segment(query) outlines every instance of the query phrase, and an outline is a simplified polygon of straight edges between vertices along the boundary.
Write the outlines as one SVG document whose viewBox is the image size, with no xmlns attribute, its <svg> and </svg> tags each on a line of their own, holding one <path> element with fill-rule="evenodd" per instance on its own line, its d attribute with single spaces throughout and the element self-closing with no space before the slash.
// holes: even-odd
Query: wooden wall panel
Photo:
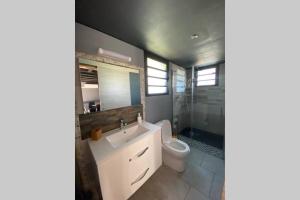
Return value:
<svg viewBox="0 0 300 200">
<path fill-rule="evenodd" d="M 79 115 L 81 134 L 82 139 L 85 139 L 90 137 L 90 132 L 95 128 L 101 128 L 103 133 L 120 127 L 120 121 L 122 118 L 125 122 L 129 124 L 137 121 L 137 117 L 139 112 L 143 117 L 143 105 L 141 104 L 139 105 L 131 106 L 104 111 L 87 114 L 83 114 Z"/>
</svg>

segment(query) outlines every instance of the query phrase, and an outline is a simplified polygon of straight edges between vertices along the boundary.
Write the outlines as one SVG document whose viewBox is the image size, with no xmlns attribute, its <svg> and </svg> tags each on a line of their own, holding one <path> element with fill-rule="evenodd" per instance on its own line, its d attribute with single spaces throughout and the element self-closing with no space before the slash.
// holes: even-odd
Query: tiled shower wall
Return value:
<svg viewBox="0 0 300 200">
<path fill-rule="evenodd" d="M 225 110 L 225 63 L 220 63 L 222 64 L 218 64 L 219 70 L 219 84 L 216 86 L 210 86 L 194 87 L 193 103 L 192 122 L 192 127 L 207 131 L 216 134 L 221 135 L 225 135 L 225 116 L 224 118 Z"/>
<path fill-rule="evenodd" d="M 198 87 L 194 86 L 194 90 L 192 95 L 192 84 L 191 80 L 192 74 L 192 68 L 186 69 L 180 67 L 176 65 L 172 65 L 173 83 L 173 128 L 175 133 L 179 133 L 181 131 L 185 128 L 190 128 L 190 127 L 199 129 L 220 135 L 224 135 L 225 131 L 225 116 L 224 118 L 225 110 L 225 63 L 217 64 L 219 68 L 218 76 L 219 78 L 219 84 L 216 86 L 208 86 Z M 181 93 L 176 93 L 175 85 L 176 81 L 176 71 L 179 69 L 184 69 L 186 72 L 186 87 L 185 92 Z M 193 107 L 191 103 L 192 99 L 191 98 L 193 95 Z"/>
</svg>

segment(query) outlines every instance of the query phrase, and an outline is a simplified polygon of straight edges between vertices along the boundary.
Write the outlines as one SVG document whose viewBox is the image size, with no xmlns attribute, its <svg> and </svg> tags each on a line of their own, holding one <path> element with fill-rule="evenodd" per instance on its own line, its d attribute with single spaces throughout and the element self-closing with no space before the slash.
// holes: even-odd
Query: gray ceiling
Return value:
<svg viewBox="0 0 300 200">
<path fill-rule="evenodd" d="M 76 21 L 92 28 L 108 34 L 114 37 L 141 48 L 156 54 L 177 64 L 186 67 L 190 67 L 193 65 L 206 65 L 225 60 L 225 0 L 125 0 L 88 0 L 76 0 Z M 191 40 L 190 36 L 195 33 L 199 35 L 198 39 Z"/>
</svg>

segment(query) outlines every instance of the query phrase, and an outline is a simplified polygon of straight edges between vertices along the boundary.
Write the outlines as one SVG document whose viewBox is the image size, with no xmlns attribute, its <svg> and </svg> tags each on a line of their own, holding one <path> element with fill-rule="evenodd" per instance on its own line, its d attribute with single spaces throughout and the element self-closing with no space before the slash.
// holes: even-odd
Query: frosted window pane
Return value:
<svg viewBox="0 0 300 200">
<path fill-rule="evenodd" d="M 183 76 L 177 75 L 176 78 L 178 81 L 185 81 L 185 77 Z"/>
<path fill-rule="evenodd" d="M 179 81 L 177 82 L 176 83 L 176 87 L 184 87 L 185 85 L 185 83 L 180 81 Z"/>
<path fill-rule="evenodd" d="M 156 78 L 148 77 L 148 85 L 162 86 L 166 86 L 167 84 L 167 83 L 166 79 L 162 79 Z"/>
<path fill-rule="evenodd" d="M 199 81 L 197 82 L 197 86 L 213 85 L 215 85 L 215 80 L 208 80 L 206 81 Z"/>
<path fill-rule="evenodd" d="M 206 80 L 215 79 L 215 74 L 208 74 L 210 75 L 206 75 L 198 76 L 198 80 L 197 78 L 198 81 L 202 80 Z"/>
<path fill-rule="evenodd" d="M 210 68 L 208 69 L 200 70 L 197 72 L 198 76 L 200 75 L 204 75 L 209 74 L 216 73 L 216 68 Z"/>
<path fill-rule="evenodd" d="M 185 71 L 183 70 L 177 69 L 176 74 L 176 92 L 179 93 L 184 92 L 185 90 Z"/>
<path fill-rule="evenodd" d="M 150 68 L 147 68 L 148 72 L 147 70 L 148 76 L 150 76 L 162 78 L 167 78 L 167 72 L 165 72 L 158 70 Z"/>
<path fill-rule="evenodd" d="M 167 91 L 167 87 L 162 87 L 148 86 L 148 93 L 151 94 L 160 94 L 168 92 Z"/>
<path fill-rule="evenodd" d="M 167 68 L 166 64 L 160 62 L 152 59 L 151 58 L 147 58 L 147 66 L 159 69 L 166 71 L 167 69 Z"/>
<path fill-rule="evenodd" d="M 186 91 L 185 90 L 185 87 L 176 87 L 176 91 L 177 93 L 182 92 Z"/>
</svg>

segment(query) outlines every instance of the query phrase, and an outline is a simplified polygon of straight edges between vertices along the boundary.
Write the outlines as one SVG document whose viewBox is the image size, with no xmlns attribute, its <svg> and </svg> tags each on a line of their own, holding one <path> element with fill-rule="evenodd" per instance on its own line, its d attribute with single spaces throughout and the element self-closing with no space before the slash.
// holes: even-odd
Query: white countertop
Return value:
<svg viewBox="0 0 300 200">
<path fill-rule="evenodd" d="M 133 139 L 129 142 L 116 148 L 113 147 L 106 138 L 106 137 L 119 131 L 121 130 L 119 129 L 111 130 L 111 131 L 104 133 L 100 139 L 96 141 L 94 141 L 90 139 L 88 139 L 88 143 L 92 152 L 94 158 L 97 164 L 97 165 L 101 165 L 109 156 L 119 151 L 129 145 L 142 138 L 143 137 L 145 137 L 150 134 L 153 134 L 158 130 L 162 128 L 158 126 L 145 121 L 143 121 L 141 125 L 150 130 L 147 132 Z M 125 127 L 130 127 L 139 124 L 136 122 Z"/>
</svg>

